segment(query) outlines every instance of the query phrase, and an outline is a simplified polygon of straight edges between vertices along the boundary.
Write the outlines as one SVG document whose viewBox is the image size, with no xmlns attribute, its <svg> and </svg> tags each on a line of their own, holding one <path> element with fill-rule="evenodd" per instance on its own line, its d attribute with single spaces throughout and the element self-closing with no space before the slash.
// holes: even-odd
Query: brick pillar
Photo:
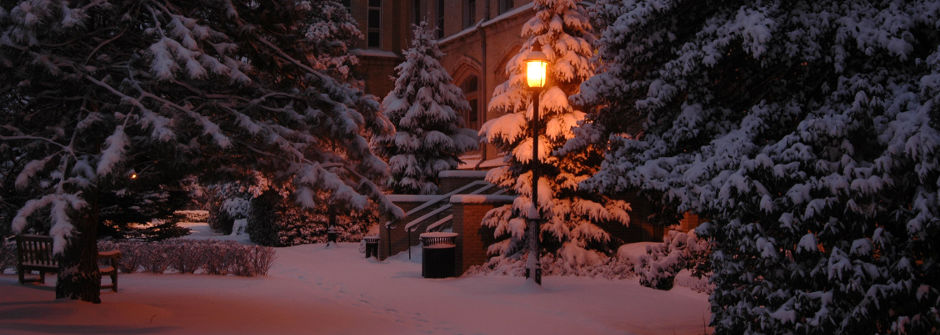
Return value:
<svg viewBox="0 0 940 335">
<path fill-rule="evenodd" d="M 460 277 L 471 265 L 480 265 L 486 262 L 487 258 L 486 249 L 493 241 L 493 236 L 483 236 L 480 231 L 482 219 L 489 210 L 512 202 L 513 197 L 509 196 L 477 195 L 457 195 L 450 198 L 453 212 L 453 232 L 458 233 L 456 240 L 456 247 L 455 274 Z"/>
<path fill-rule="evenodd" d="M 695 214 L 690 212 L 685 212 L 682 218 L 679 222 L 679 231 L 687 232 L 694 229 L 699 225 L 701 221 L 699 217 Z"/>
</svg>

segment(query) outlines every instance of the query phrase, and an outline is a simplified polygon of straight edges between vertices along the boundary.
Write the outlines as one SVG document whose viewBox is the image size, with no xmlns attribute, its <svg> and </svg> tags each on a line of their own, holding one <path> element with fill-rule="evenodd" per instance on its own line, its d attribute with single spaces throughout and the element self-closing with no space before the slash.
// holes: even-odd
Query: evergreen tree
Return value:
<svg viewBox="0 0 940 335">
<path fill-rule="evenodd" d="M 349 36 L 360 36 L 341 3 L 329 0 L 307 1 L 119 1 L 26 0 L 0 2 L 0 141 L 26 149 L 29 160 L 15 171 L 15 188 L 36 194 L 19 209 L 12 221 L 14 230 L 21 230 L 40 213 L 49 213 L 55 252 L 62 255 L 56 296 L 100 302 L 95 243 L 100 193 L 110 191 L 111 179 L 125 176 L 129 167 L 127 157 L 147 151 L 151 158 L 172 161 L 179 170 L 196 172 L 207 179 L 238 180 L 258 173 L 277 183 L 292 182 L 296 201 L 307 207 L 317 206 L 317 192 L 328 191 L 331 199 L 355 208 L 365 208 L 373 197 L 382 209 L 400 217 L 401 211 L 384 197 L 375 182 L 386 175 L 387 165 L 370 152 L 366 137 L 392 130 L 390 124 L 378 111 L 378 104 L 340 76 L 350 59 L 338 60 L 331 55 L 342 55 Z"/>
<path fill-rule="evenodd" d="M 460 115 L 471 109 L 460 89 L 453 84 L 453 80 L 438 61 L 443 55 L 439 48 L 432 29 L 424 22 L 415 27 L 411 47 L 404 51 L 405 61 L 396 67 L 397 77 L 394 88 L 384 99 L 381 107 L 387 118 L 396 126 L 396 132 L 387 136 L 380 136 L 375 139 L 375 146 L 380 154 L 388 158 L 392 177 L 388 183 L 395 193 L 406 194 L 437 194 L 438 173 L 444 170 L 455 169 L 459 162 L 459 155 L 477 147 L 477 137 L 474 130 L 463 128 L 464 122 Z"/>
<path fill-rule="evenodd" d="M 522 36 L 526 39 L 519 53 L 508 62 L 505 70 L 510 78 L 496 88 L 489 106 L 490 112 L 504 115 L 484 123 L 480 135 L 506 153 L 507 165 L 493 169 L 486 176 L 487 181 L 514 191 L 520 195 L 513 204 L 496 208 L 487 213 L 484 224 L 495 229 L 496 238 L 509 237 L 489 247 L 489 253 L 508 255 L 517 253 L 522 249 L 526 234 L 526 218 L 531 217 L 532 141 L 530 123 L 532 116 L 531 93 L 526 85 L 524 60 L 534 51 L 542 51 L 549 60 L 549 79 L 540 101 L 539 150 L 538 154 L 539 184 L 539 216 L 544 220 L 538 234 L 548 252 L 555 252 L 570 265 L 591 264 L 603 259 L 601 253 L 610 251 L 611 236 L 598 224 L 607 223 L 627 225 L 629 221 L 629 203 L 596 194 L 578 192 L 578 184 L 596 172 L 603 155 L 594 147 L 559 155 L 550 155 L 574 135 L 571 130 L 586 115 L 569 104 L 568 97 L 578 92 L 579 85 L 594 74 L 591 26 L 579 1 L 557 1 L 535 0 L 534 5 L 535 15 L 523 26 Z M 535 259 L 530 252 L 527 268 L 533 268 Z"/>
<path fill-rule="evenodd" d="M 712 239 L 712 324 L 718 333 L 779 333 L 824 334 L 885 333 L 928 334 L 940 330 L 940 243 L 940 196 L 940 132 L 940 8 L 934 0 L 898 1 L 599 1 L 607 26 L 598 44 L 604 72 L 584 83 L 579 102 L 604 106 L 605 117 L 592 118 L 594 129 L 611 135 L 611 150 L 601 172 L 584 184 L 596 190 L 614 192 L 638 190 L 679 211 L 692 210 L 709 219 L 697 231 Z M 617 134 L 617 117 L 639 117 L 644 123 L 641 131 L 628 136 Z"/>
<path fill-rule="evenodd" d="M 139 148 L 134 152 L 129 152 L 121 163 L 127 170 L 127 174 L 115 175 L 105 181 L 99 179 L 98 186 L 99 191 L 98 199 L 100 215 L 98 233 L 99 237 L 108 236 L 119 239 L 128 238 L 163 239 L 177 236 L 187 233 L 187 229 L 175 226 L 177 222 L 174 212 L 183 208 L 191 198 L 183 188 L 183 182 L 188 172 L 177 168 L 177 164 L 171 159 L 163 159 L 160 155 L 161 149 L 158 144 L 149 144 L 155 147 Z M 162 224 L 141 230 L 132 228 L 131 223 L 143 224 L 161 221 Z"/>
<path fill-rule="evenodd" d="M 350 208 L 343 203 L 331 202 L 329 193 L 324 192 L 319 195 L 320 200 L 315 208 L 297 207 L 291 198 L 285 196 L 284 192 L 271 189 L 251 199 L 246 230 L 252 241 L 261 245 L 282 247 L 303 244 L 327 242 L 327 233 L 331 228 L 337 231 L 338 241 L 360 241 L 369 227 L 379 222 L 379 217 L 374 205 L 361 209 Z"/>
</svg>

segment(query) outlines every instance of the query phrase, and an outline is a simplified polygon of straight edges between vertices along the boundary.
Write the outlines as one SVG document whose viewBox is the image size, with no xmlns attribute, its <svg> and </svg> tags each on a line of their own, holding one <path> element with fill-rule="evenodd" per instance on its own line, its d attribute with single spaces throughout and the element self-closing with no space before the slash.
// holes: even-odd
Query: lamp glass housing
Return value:
<svg viewBox="0 0 940 335">
<path fill-rule="evenodd" d="M 536 51 L 530 54 L 526 61 L 526 76 L 527 86 L 530 88 L 542 88 L 545 86 L 547 75 L 547 71 L 548 63 L 547 58 L 542 52 Z"/>
</svg>

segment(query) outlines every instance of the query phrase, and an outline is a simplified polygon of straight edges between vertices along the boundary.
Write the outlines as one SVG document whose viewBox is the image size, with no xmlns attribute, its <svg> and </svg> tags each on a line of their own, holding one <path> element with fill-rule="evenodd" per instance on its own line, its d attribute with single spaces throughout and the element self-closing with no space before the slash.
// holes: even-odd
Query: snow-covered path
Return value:
<svg viewBox="0 0 940 335">
<path fill-rule="evenodd" d="M 568 277 L 546 277 L 542 288 L 527 287 L 521 278 L 496 276 L 441 279 L 420 278 L 420 264 L 397 258 L 384 263 L 362 259 L 357 244 L 342 244 L 328 248 L 318 244 L 277 249 L 278 257 L 268 277 L 254 278 L 184 275 L 121 274 L 120 292 L 102 291 L 102 305 L 54 300 L 53 280 L 47 280 L 46 287 L 17 285 L 15 276 L 0 275 L 0 330 L 1 334 L 68 333 L 174 334 L 179 333 L 222 334 L 630 334 L 703 334 L 708 320 L 707 296 L 680 286 L 666 293 L 639 286 L 635 280 L 616 281 Z"/>
</svg>

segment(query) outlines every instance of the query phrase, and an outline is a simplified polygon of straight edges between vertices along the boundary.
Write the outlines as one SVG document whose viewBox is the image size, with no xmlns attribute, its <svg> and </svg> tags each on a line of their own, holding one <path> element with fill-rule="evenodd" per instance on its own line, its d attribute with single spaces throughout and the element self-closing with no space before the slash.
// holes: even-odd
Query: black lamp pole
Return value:
<svg viewBox="0 0 940 335">
<path fill-rule="evenodd" d="M 536 284 L 541 285 L 541 279 L 542 271 L 540 261 L 540 248 L 539 243 L 540 227 L 540 212 L 538 202 L 538 185 L 540 166 L 538 154 L 539 134 L 539 99 L 540 89 L 534 89 L 532 98 L 533 102 L 533 115 L 530 127 L 532 131 L 533 145 L 533 156 L 531 161 L 532 179 L 532 193 L 531 198 L 534 211 L 534 217 L 529 217 L 528 237 L 530 257 L 535 257 L 535 269 L 534 280 Z M 526 277 L 528 278 L 530 269 L 526 268 Z"/>
</svg>

